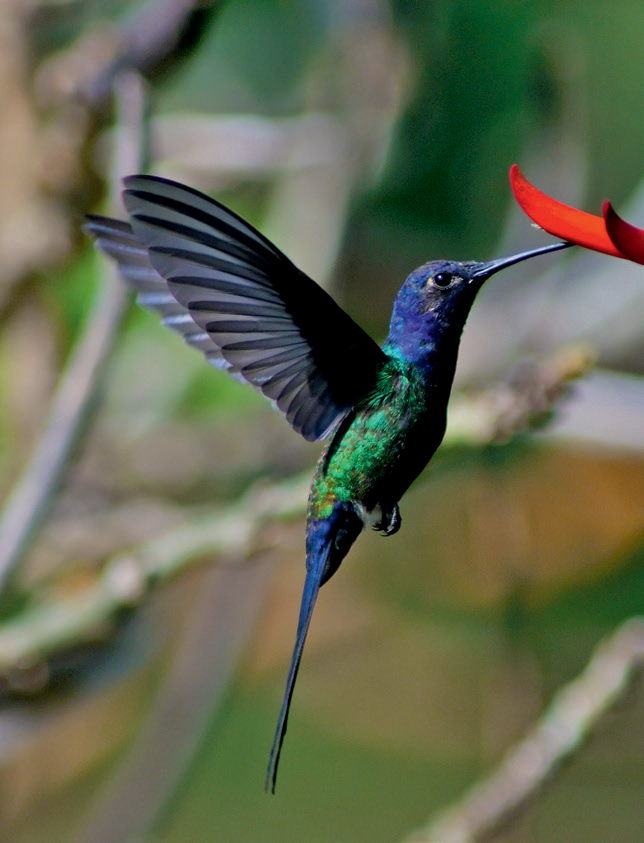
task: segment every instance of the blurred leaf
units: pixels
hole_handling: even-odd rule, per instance
[[[163,109],[179,108],[183,110],[194,108],[206,111],[252,111],[258,113],[288,113],[301,107],[298,94],[303,77],[316,52],[322,46],[328,21],[324,5],[286,0],[276,3],[269,0],[238,0],[224,5],[192,61],[164,91],[160,104]]]
[[[40,282],[40,292],[44,300],[54,312],[60,323],[60,338],[72,346],[86,318],[96,291],[97,280],[104,271],[104,264],[91,245],[87,242],[80,253],[61,267],[43,273]]]

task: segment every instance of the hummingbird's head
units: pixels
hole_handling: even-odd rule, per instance
[[[457,307],[470,307],[476,294],[487,279],[499,271],[527,259],[549,252],[566,248],[570,243],[557,243],[487,262],[461,262],[440,260],[428,263],[420,267],[411,274],[405,283],[417,289],[417,306],[422,313],[441,312],[450,313]]]
[[[411,360],[421,347],[434,346],[448,333],[458,339],[476,295],[485,281],[500,270],[532,257],[565,248],[572,244],[566,243],[556,243],[496,260],[485,262],[461,262],[444,260],[432,261],[413,271],[405,281],[396,299],[393,311],[389,339]]]

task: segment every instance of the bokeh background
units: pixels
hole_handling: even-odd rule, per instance
[[[230,381],[134,305],[125,313],[84,434],[2,601],[0,620],[0,839],[9,843],[254,841],[370,843],[401,840],[463,794],[538,718],[555,691],[582,671],[597,644],[644,603],[644,276],[641,266],[573,250],[522,265],[493,279],[477,301],[463,341],[450,434],[439,455],[403,500],[404,529],[392,540],[365,534],[320,597],[300,674],[275,798],[263,794],[263,776],[293,642],[303,571],[304,522],[301,507],[239,539],[259,495],[289,488],[314,465],[320,447],[301,442],[259,395]],[[113,126],[120,121],[111,95],[116,70],[136,65],[147,79],[150,169],[214,194],[258,226],[377,338],[385,337],[392,299],[408,271],[431,258],[485,259],[548,242],[512,203],[506,172],[516,160],[535,185],[562,200],[597,214],[606,197],[634,224],[644,225],[644,7],[634,2],[439,0],[424,3],[377,0],[233,0],[205,3],[117,0],[0,0],[0,491],[8,498],[41,432],[55,387],[99,298],[107,269],[80,230],[85,211],[121,213],[114,197],[114,173],[121,164]],[[503,843],[637,843],[644,831],[644,699],[637,683],[539,797],[492,838]],[[534,364],[562,357],[596,358],[596,366],[542,413],[548,423],[536,432],[486,430],[478,395],[498,395]],[[219,512],[224,549],[181,556],[163,536],[185,524],[188,535]],[[142,585],[126,562],[159,536],[170,562],[154,581]],[[119,611],[87,609],[87,594],[124,592]]]

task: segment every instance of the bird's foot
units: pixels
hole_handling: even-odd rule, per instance
[[[398,503],[391,505],[381,505],[381,517],[379,521],[372,526],[374,530],[383,532],[383,536],[389,536],[395,534],[401,528],[402,519],[399,508]]]

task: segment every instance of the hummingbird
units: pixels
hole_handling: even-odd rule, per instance
[[[401,528],[400,499],[435,453],[445,434],[448,401],[456,366],[460,338],[475,297],[485,281],[500,270],[536,256],[568,247],[571,243],[559,242],[488,262],[434,260],[414,270],[404,282],[394,302],[389,334],[381,347],[315,282],[301,271],[265,236],[224,205],[189,187],[155,176],[135,175],[124,179],[123,200],[130,222],[90,214],[84,226],[100,249],[115,261],[126,284],[137,292],[137,303],[160,314],[162,323],[182,334],[187,343],[202,351],[209,363],[261,391],[285,417],[293,429],[309,441],[328,440],[314,473],[307,506],[306,571],[294,649],[266,774],[265,789],[274,794],[279,760],[302,654],[319,590],[333,575],[366,525],[390,537]]]

